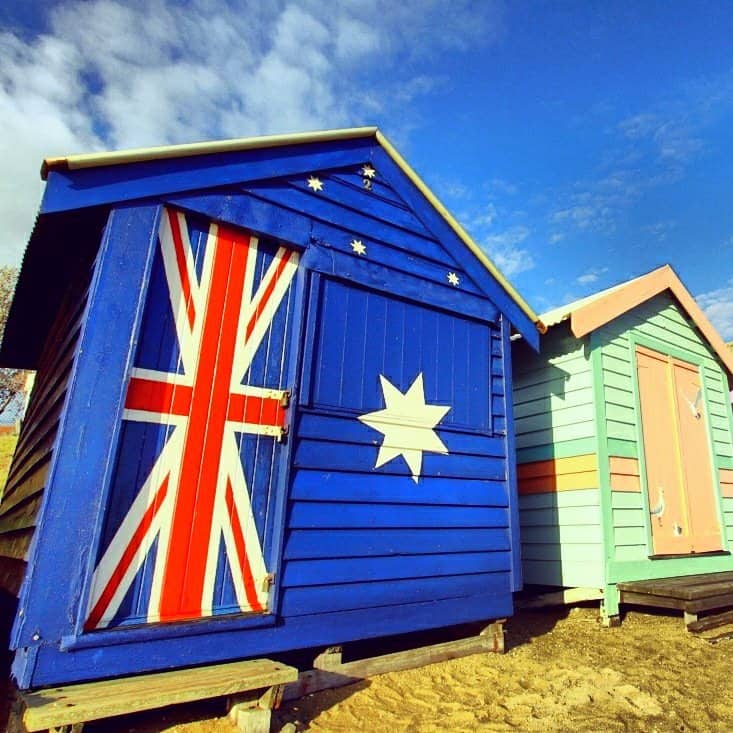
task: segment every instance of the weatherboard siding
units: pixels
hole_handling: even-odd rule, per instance
[[[601,348],[603,398],[605,402],[605,426],[608,439],[608,452],[612,462],[615,455],[639,460],[642,452],[637,424],[632,336],[653,338],[660,346],[683,352],[702,362],[702,370],[707,400],[703,408],[711,430],[715,465],[726,466],[731,459],[733,443],[725,375],[714,353],[670,294],[662,293],[598,329],[591,337]],[[644,497],[640,490],[644,478],[640,476],[639,491],[626,490],[612,492],[613,520],[613,555],[616,562],[646,560],[650,554]],[[723,535],[730,538],[733,533],[733,516],[725,510],[722,516],[724,526]],[[665,560],[668,572],[673,573],[674,560]],[[710,569],[716,569],[717,560],[709,560]],[[612,470],[611,489],[615,488]]]
[[[54,448],[72,374],[77,345],[85,312],[91,271],[87,271],[67,292],[41,355],[36,379],[0,503],[0,556],[3,560],[0,575],[0,588],[17,596],[24,573],[30,545],[36,525],[51,466]]]
[[[542,353],[537,356],[521,346],[514,351],[514,408],[518,469],[518,481],[523,571],[525,583],[564,586],[600,586],[603,582],[603,550],[601,526],[599,481],[595,451],[595,421],[592,372],[585,340],[574,339],[565,326],[559,326],[546,335],[541,343]]]

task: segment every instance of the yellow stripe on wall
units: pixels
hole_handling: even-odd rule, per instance
[[[592,454],[568,457],[522,464],[518,466],[518,490],[520,494],[553,493],[559,491],[599,488],[597,455]]]

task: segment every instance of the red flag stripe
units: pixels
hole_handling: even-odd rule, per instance
[[[233,421],[277,427],[282,427],[285,423],[285,413],[279,400],[274,398],[265,398],[249,395],[243,395],[234,393],[230,397],[227,419]]]
[[[191,404],[192,388],[185,385],[173,384],[144,378],[134,377],[130,379],[125,405],[126,409],[154,412],[164,414],[170,414],[185,416],[189,414]]]
[[[191,407],[169,544],[169,550],[160,602],[161,621],[179,618],[182,613],[194,616],[200,615],[207,560],[206,553],[200,548],[208,548],[212,524],[217,483],[220,471],[221,457],[237,334],[237,326],[244,285],[249,248],[241,235],[220,227],[212,267],[209,300],[202,327],[198,367],[192,392]],[[186,546],[191,552],[181,552]]]

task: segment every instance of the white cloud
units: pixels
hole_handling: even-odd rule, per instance
[[[733,341],[733,277],[722,287],[697,295],[696,300],[706,315],[725,341]]]
[[[414,124],[407,103],[446,82],[439,62],[443,51],[461,52],[473,46],[491,43],[502,32],[501,4],[494,2],[477,5],[469,0],[404,0],[397,4],[384,0],[368,3],[346,0],[336,4],[313,0],[258,2],[254,0],[190,0],[174,3],[161,0],[62,0],[43,16],[48,32],[28,38],[0,31],[0,150],[4,163],[0,176],[0,261],[17,262],[31,228],[42,187],[37,172],[44,157],[96,150],[153,145],[374,123],[374,114],[401,132]]]
[[[651,235],[659,241],[664,241],[670,232],[675,229],[677,224],[674,220],[664,220],[642,227],[642,231],[643,231]]]
[[[563,233],[554,233],[550,235],[549,239],[549,243],[552,244],[556,244],[564,240],[565,238],[565,234]]]
[[[585,273],[577,278],[577,282],[582,285],[586,285],[597,282],[602,274],[608,271],[608,267],[601,268],[593,268],[589,270]]]
[[[535,262],[529,250],[521,245],[527,240],[531,233],[526,226],[515,226],[503,232],[491,235],[484,238],[482,243],[484,248],[505,276],[512,276],[531,269],[535,267]]]

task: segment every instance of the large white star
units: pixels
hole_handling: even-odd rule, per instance
[[[412,479],[417,483],[421,473],[423,452],[447,454],[448,450],[436,433],[434,428],[452,407],[426,404],[424,395],[423,374],[420,372],[404,395],[385,376],[379,375],[385,403],[384,409],[362,415],[358,419],[385,436],[378,453],[374,468],[378,468],[402,454],[411,471]]]

